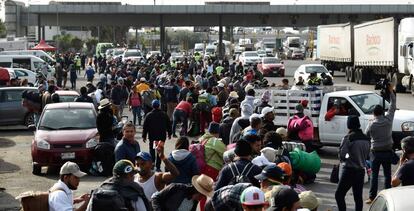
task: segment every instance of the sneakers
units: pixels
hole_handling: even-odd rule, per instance
[[[366,205],[367,204],[371,204],[372,203],[374,199],[368,198],[369,199],[365,200]]]

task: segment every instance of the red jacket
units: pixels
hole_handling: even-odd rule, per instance
[[[184,101],[182,101],[177,105],[175,109],[181,110],[187,113],[187,115],[190,115],[192,112],[192,104],[189,103],[189,102],[182,100]]]

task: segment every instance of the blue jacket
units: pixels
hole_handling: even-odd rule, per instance
[[[181,150],[175,150],[170,154],[168,159],[176,166],[180,173],[172,182],[172,183],[176,183],[191,184],[191,180],[194,175],[198,175],[199,173],[199,169],[194,156],[187,150],[179,149]]]
[[[133,163],[135,163],[135,158],[138,152],[139,153],[140,152],[140,148],[139,143],[135,141],[135,143],[133,144],[131,144],[127,141],[123,139],[116,145],[115,150],[115,162],[119,161],[120,160],[125,159],[129,160]]]

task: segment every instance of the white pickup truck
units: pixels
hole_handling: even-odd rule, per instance
[[[339,145],[342,139],[348,133],[347,124],[347,119],[348,115],[358,115],[360,120],[362,130],[364,131],[368,124],[373,118],[373,110],[376,104],[382,105],[383,101],[381,96],[374,92],[370,91],[359,91],[349,90],[349,87],[321,87],[321,90],[312,91],[298,90],[271,90],[271,104],[275,109],[276,118],[274,123],[278,126],[287,126],[288,119],[295,114],[295,107],[300,100],[308,100],[308,110],[307,112],[311,114],[315,129],[315,139],[324,145]],[[394,146],[398,147],[401,139],[410,135],[414,135],[414,111],[396,109],[394,118],[392,131]],[[329,121],[324,120],[327,112],[333,105],[335,100],[339,100],[347,112],[347,115],[336,115]],[[255,96],[260,96],[266,89],[258,89]],[[389,103],[385,101],[385,108],[389,108]]]

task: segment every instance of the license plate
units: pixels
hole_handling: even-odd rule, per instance
[[[74,159],[75,157],[75,152],[69,152],[67,153],[61,153],[61,156],[62,160]]]

